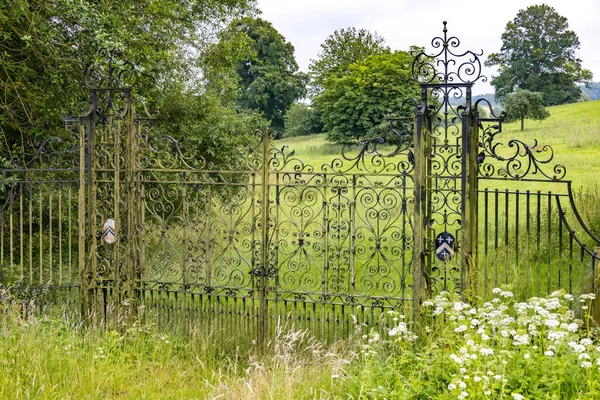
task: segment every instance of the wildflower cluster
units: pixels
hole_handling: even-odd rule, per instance
[[[563,291],[558,291],[545,298],[533,298],[525,302],[514,302],[512,292],[497,288],[493,290],[494,299],[478,308],[455,298],[446,291],[425,304],[438,327],[435,346],[444,349],[444,354],[452,362],[451,377],[447,389],[459,399],[480,395],[497,397],[509,395],[516,399],[533,397],[534,393],[523,393],[528,386],[527,381],[531,376],[515,376],[527,372],[531,374],[539,373],[545,363],[560,363],[585,370],[589,380],[600,379],[600,348],[589,335],[589,331],[582,331],[582,321],[575,320],[575,314],[569,306],[575,298]],[[594,299],[594,295],[581,295],[582,310]],[[395,327],[389,335],[396,336],[399,330]]]
[[[377,355],[376,348],[380,341],[380,334],[375,331],[376,330],[371,329],[368,335],[362,335],[363,342],[361,351],[363,355],[368,356],[373,356]]]
[[[393,316],[393,320],[394,324],[396,324],[393,328],[389,330],[388,335],[393,338],[396,338],[397,341],[404,341],[411,342],[415,341],[418,337],[409,329],[407,324],[404,320],[404,315],[401,315],[393,311],[390,311],[389,314]]]

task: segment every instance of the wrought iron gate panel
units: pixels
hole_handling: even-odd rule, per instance
[[[142,259],[138,287],[146,315],[156,315],[163,324],[177,324],[208,330],[225,330],[250,338],[257,337],[259,305],[259,287],[263,269],[261,260],[264,249],[261,231],[263,185],[260,160],[264,158],[261,143],[261,135],[256,135],[254,141],[248,144],[248,157],[227,169],[216,169],[199,154],[197,149],[166,135],[156,135],[149,126],[138,131],[140,145],[136,157],[136,184],[140,192],[140,223],[136,229]]]
[[[365,141],[358,145],[346,147],[341,156],[324,165],[318,166],[307,165],[289,149],[272,147],[269,163],[269,183],[272,202],[269,210],[271,233],[270,240],[272,273],[268,284],[269,310],[269,331],[280,321],[308,330],[326,340],[334,340],[348,335],[356,324],[376,325],[384,323],[386,311],[391,310],[406,313],[411,300],[412,288],[412,250],[413,162],[410,148],[413,125],[413,118],[397,118],[390,120],[393,135],[386,142],[381,139]],[[407,108],[414,107],[408,102]]]
[[[132,86],[138,71],[132,63],[118,60],[119,52],[106,51],[107,63],[96,62],[85,71],[91,99],[81,116],[69,120],[70,136],[46,139],[36,150],[6,163],[0,188],[0,285],[45,295],[39,305],[62,303],[71,308],[78,297],[81,315],[102,322],[122,321],[137,312],[166,326],[182,327],[265,343],[279,325],[306,329],[326,342],[348,337],[358,326],[383,327],[391,322],[390,310],[419,317],[421,302],[443,289],[485,298],[493,287],[510,283],[519,297],[538,296],[563,288],[572,293],[596,292],[600,285],[597,248],[600,241],[587,227],[576,209],[573,191],[564,166],[554,164],[552,147],[515,140],[501,141],[503,117],[481,111],[486,101],[471,102],[472,85],[483,78],[477,52],[458,53],[459,40],[448,35],[444,24],[443,36],[432,39],[435,54],[416,53],[412,74],[421,86],[421,101],[407,101],[390,121],[390,132],[385,138],[361,139],[344,148],[340,156],[322,165],[310,165],[263,130],[247,140],[247,153],[233,165],[214,167],[192,143],[153,131],[155,119],[133,101]]]

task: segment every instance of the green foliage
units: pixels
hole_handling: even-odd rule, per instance
[[[351,27],[344,29],[336,30],[333,34],[327,37],[324,43],[321,44],[321,50],[316,60],[311,60],[309,67],[309,72],[311,88],[311,92],[316,95],[320,94],[323,90],[323,86],[326,79],[331,76],[340,77],[346,74],[352,64],[363,61],[368,57],[376,54],[389,53],[389,49],[385,44],[385,40],[376,33],[372,34],[368,30]]]
[[[501,99],[518,88],[525,89],[535,92],[542,92],[544,97],[544,105],[553,105],[574,102],[580,98],[580,90],[576,83],[592,81],[592,72],[581,67],[581,60],[576,57],[576,51],[580,45],[579,39],[575,32],[569,29],[567,19],[556,12],[552,7],[543,4],[531,6],[524,10],[520,10],[514,20],[508,23],[502,37],[502,47],[499,53],[491,54],[486,62],[488,66],[498,65],[500,74],[492,79],[491,83],[496,88],[496,98]]]
[[[0,41],[3,51],[0,63],[0,105],[3,110],[0,119],[1,146],[4,151],[18,152],[20,148],[40,141],[41,137],[64,133],[62,117],[75,111],[76,105],[87,97],[83,76],[85,66],[96,57],[100,48],[121,48],[124,56],[142,67],[139,83],[134,89],[137,97],[141,93],[152,109],[164,103],[163,93],[173,85],[190,84],[194,87],[199,76],[197,58],[220,25],[245,12],[252,11],[253,0],[190,0],[183,6],[176,1],[138,0],[130,1],[104,0],[100,1],[42,0],[15,0],[0,8]]]
[[[549,117],[549,113],[543,105],[543,94],[539,92],[532,92],[528,90],[518,89],[516,91],[505,96],[502,102],[504,110],[507,114],[506,121],[511,122],[519,120],[521,121],[521,131],[524,131],[524,119],[543,120]]]
[[[294,103],[288,110],[285,116],[285,126],[284,137],[289,137],[302,136],[319,133],[322,131],[322,126],[320,118],[320,115],[316,109],[303,103]]]
[[[322,120],[329,141],[340,143],[350,142],[358,138],[370,138],[384,136],[389,132],[388,125],[385,116],[400,109],[402,103],[405,99],[418,97],[418,87],[411,77],[411,68],[412,58],[409,53],[401,51],[391,53],[379,54],[368,57],[363,61],[350,65],[346,74],[342,76],[329,76],[323,83],[324,92],[315,98],[314,102],[322,113]]]
[[[209,92],[202,95],[182,93],[178,91],[165,92],[163,100],[160,105],[159,119],[155,128],[157,135],[169,135],[180,141],[184,149],[191,149],[194,154],[201,156],[209,163],[226,168],[233,168],[247,158],[247,152],[256,128],[267,124],[257,111],[243,109],[238,110],[226,104],[217,96]]]
[[[284,115],[293,102],[303,96],[305,92],[305,76],[298,71],[298,66],[294,57],[294,47],[274,28],[270,22],[257,18],[246,17],[233,21],[220,35],[219,43],[213,48],[223,50],[216,53],[225,54],[225,65],[229,63],[230,73],[234,72],[238,80],[237,103],[243,108],[261,110],[265,117],[270,120],[274,129],[282,129],[284,125]],[[218,86],[218,82],[212,82]]]

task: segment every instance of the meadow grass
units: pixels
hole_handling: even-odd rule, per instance
[[[0,398],[13,399],[399,399],[505,399],[564,399],[596,398],[600,393],[600,351],[596,328],[592,326],[587,312],[593,297],[582,295],[581,302],[562,291],[523,303],[515,303],[513,294],[505,289],[496,289],[494,301],[470,305],[445,292],[425,304],[421,324],[411,331],[400,315],[393,313],[394,323],[386,339],[374,330],[325,347],[304,331],[279,328],[264,348],[235,347],[235,336],[223,339],[204,335],[199,331],[181,335],[166,334],[155,326],[132,322],[120,324],[113,329],[89,328],[75,320],[45,315],[23,317],[22,310],[3,293],[0,340]],[[579,319],[571,310],[573,303],[579,304]]]

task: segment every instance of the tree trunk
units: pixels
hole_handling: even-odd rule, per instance
[[[521,117],[521,131],[524,131],[524,117]]]

